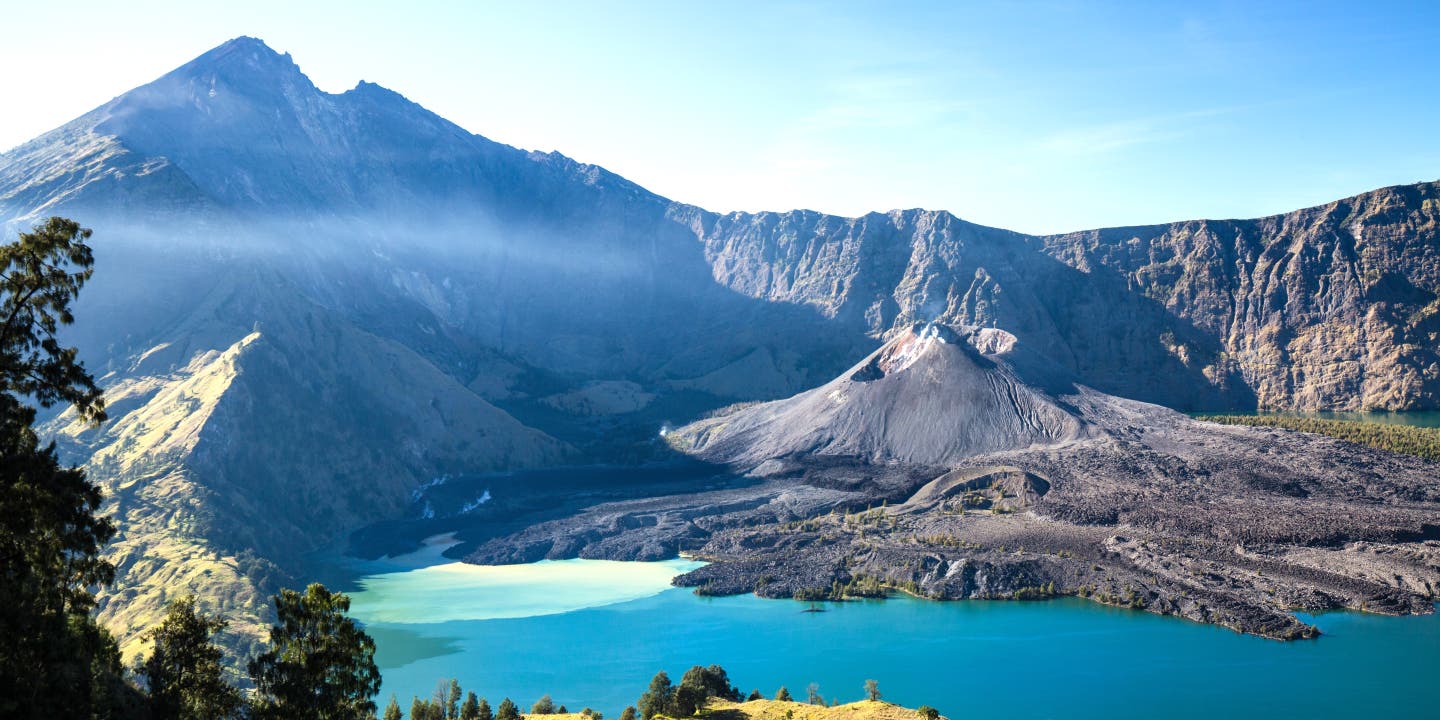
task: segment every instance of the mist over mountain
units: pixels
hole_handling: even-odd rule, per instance
[[[717,214],[661,197],[600,167],[492,143],[370,82],[336,95],[317,90],[291,59],[253,38],[238,38],[0,157],[0,222],[8,235],[52,214],[68,215],[95,229],[96,276],[80,298],[72,340],[112,395],[111,424],[87,434],[54,417],[48,429],[103,482],[122,527],[119,591],[158,607],[161,589],[221,598],[220,575],[257,598],[305,552],[341,540],[351,529],[406,512],[411,490],[440,474],[655,457],[654,432],[731,402],[781,398],[821,385],[916,321],[1003,329],[1097,390],[1179,408],[1427,409],[1440,406],[1440,264],[1436,258],[1440,187],[1434,183],[1378,190],[1317,208],[1251,221],[1200,221],[1039,237],[971,224],[942,211],[904,210],[847,219],[810,212]],[[132,639],[148,619],[140,612],[111,622]]]

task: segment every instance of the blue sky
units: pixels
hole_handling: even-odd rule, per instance
[[[944,208],[972,221],[1035,233],[1207,217],[1251,217],[1313,205],[1381,186],[1440,178],[1440,3],[1081,3],[567,2],[563,3],[399,2],[49,2],[0,5],[0,98],[0,147],[11,147],[159,75],[233,36],[254,35],[292,56],[320,88],[337,93],[364,79],[390,87],[478,134],[521,147],[561,152],[609,168],[663,195],[720,211],[807,208],[848,215],[895,208]]]

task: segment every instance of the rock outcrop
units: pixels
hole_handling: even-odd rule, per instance
[[[845,219],[811,212],[710,214],[694,208],[671,209],[699,235],[717,281],[753,297],[814,308],[839,323],[884,338],[918,320],[960,325],[1004,327],[1101,390],[1185,409],[1224,407],[1316,410],[1431,409],[1440,401],[1440,183],[1385,188],[1322,206],[1255,220],[1204,220],[1036,237],[967,223],[943,211],[905,210]]]

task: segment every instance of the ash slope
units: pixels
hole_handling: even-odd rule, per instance
[[[976,345],[1008,350],[1017,342],[1013,336],[995,329],[972,330],[963,336],[947,328],[931,324],[906,330],[839,378],[793,398],[694,423],[669,437],[671,445],[710,460],[755,465],[769,459],[811,454],[856,457],[872,463],[901,462],[933,465],[951,463],[982,453],[1061,443],[1087,435],[1090,426],[1078,414],[1027,384],[1010,364],[1001,365],[977,352]]]
[[[726,463],[762,482],[747,488],[610,504],[482,546],[470,560],[490,562],[562,557],[658,558],[683,550],[716,562],[676,581],[706,593],[813,598],[874,595],[897,589],[932,598],[1024,599],[1064,594],[1212,623],[1276,639],[1311,637],[1319,631],[1293,616],[1294,609],[1348,608],[1394,614],[1429,613],[1440,585],[1440,465],[1308,434],[1203,423],[1160,407],[1100,393],[1075,383],[999,331],[905,332],[840,378],[815,391],[693,423],[669,435],[672,444],[709,461]]]

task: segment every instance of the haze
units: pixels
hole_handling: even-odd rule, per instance
[[[3,11],[8,40],[0,47],[0,92],[12,109],[0,118],[0,148],[19,144],[220,43],[243,33],[292,54],[323,89],[340,92],[363,78],[392,88],[478,134],[529,149],[555,150],[608,168],[668,197],[720,211],[807,208],[845,215],[907,207],[946,209],[974,221],[1033,233],[1204,217],[1249,217],[1282,212],[1381,186],[1434,179],[1440,140],[1427,126],[1437,114],[1437,97],[1412,81],[1440,70],[1429,32],[1437,11],[1432,4],[1336,5],[1246,3],[1082,6],[1071,3],[884,4],[736,3],[678,8],[666,3],[487,4],[435,3],[358,9],[348,2],[243,4],[54,2],[21,4]]]

